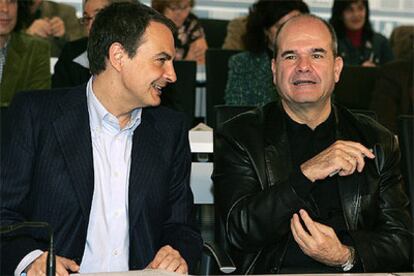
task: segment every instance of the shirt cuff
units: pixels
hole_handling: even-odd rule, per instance
[[[20,262],[17,267],[14,273],[14,276],[25,276],[26,274],[26,273],[25,269],[37,258],[44,253],[40,250],[34,250],[26,255]]]

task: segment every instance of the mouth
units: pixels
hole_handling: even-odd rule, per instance
[[[293,85],[297,86],[308,85],[312,85],[316,84],[316,82],[311,80],[295,80],[294,82],[293,80]]]
[[[157,91],[158,95],[161,95],[162,94],[162,90],[164,86],[154,83],[153,82],[152,87]]]

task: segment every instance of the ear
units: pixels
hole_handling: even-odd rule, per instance
[[[277,81],[276,77],[277,71],[277,63],[275,58],[272,58],[271,66],[273,81],[274,85],[277,85]]]
[[[339,81],[341,72],[343,68],[343,59],[339,56],[335,58],[334,63],[334,69],[335,83],[337,83]]]
[[[110,64],[113,68],[119,72],[122,68],[124,58],[126,53],[125,52],[123,47],[120,43],[116,42],[112,44],[111,45],[109,49],[109,60]]]

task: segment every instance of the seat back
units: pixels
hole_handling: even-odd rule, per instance
[[[207,43],[209,48],[221,48],[224,42],[224,40],[227,34],[227,26],[229,22],[228,20],[227,20],[201,18],[200,17],[199,21],[204,30]]]
[[[166,106],[185,113],[188,119],[189,127],[193,127],[195,112],[195,100],[196,78],[197,66],[195,61],[181,61],[174,61],[174,66],[176,73],[177,77],[177,81],[168,85],[164,90],[161,97],[162,105]]]
[[[402,174],[407,188],[407,192],[409,196],[411,203],[411,210],[414,217],[414,115],[401,115],[398,119],[398,134],[401,153],[401,164]]]
[[[231,56],[235,54],[241,52],[236,50],[214,49],[208,49],[206,52],[206,108],[207,124],[212,127],[216,125],[215,121],[214,106],[217,105],[224,104],[224,96],[225,88],[227,83],[228,71],[228,61]]]
[[[257,107],[255,106],[239,106],[221,105],[217,105],[215,106],[214,106],[216,122],[215,129],[217,129],[221,124],[230,119],[242,113],[253,109]]]
[[[334,101],[350,109],[357,109],[368,110],[370,107],[372,93],[375,87],[375,84],[379,71],[380,70],[376,67],[348,66],[344,66],[339,82],[336,84],[334,92]]]

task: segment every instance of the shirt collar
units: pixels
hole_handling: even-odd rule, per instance
[[[86,91],[87,95],[87,101],[89,113],[90,121],[90,125],[92,130],[99,130],[105,128],[113,132],[117,132],[121,131],[118,120],[114,115],[107,111],[107,110],[98,99],[95,95],[92,88],[92,84],[95,78],[92,76],[87,83],[87,87]],[[141,121],[142,108],[135,108],[131,113],[131,117],[126,127],[122,131],[129,131],[133,132],[140,123]]]

